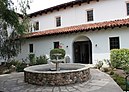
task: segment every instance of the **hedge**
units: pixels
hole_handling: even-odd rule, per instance
[[[122,68],[122,66],[128,63],[129,63],[129,49],[115,49],[111,50],[110,58],[112,66],[115,68]]]

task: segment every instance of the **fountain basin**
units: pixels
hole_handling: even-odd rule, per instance
[[[72,84],[76,83],[80,83],[86,81],[88,81],[91,77],[90,73],[90,69],[87,65],[83,64],[74,64],[76,63],[71,64],[65,63],[61,63],[59,67],[60,69],[60,71],[50,71],[50,69],[55,67],[55,65],[51,64],[40,65],[32,66],[28,67],[24,69],[24,80],[26,83],[38,85],[50,85],[55,86]]]

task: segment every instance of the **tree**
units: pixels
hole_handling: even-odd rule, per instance
[[[19,6],[17,7],[15,7],[13,2],[11,1],[13,0],[0,0],[0,57],[6,61],[7,61],[11,58],[17,56],[19,53],[21,48],[22,36],[28,29],[29,27],[29,22],[28,24],[29,20],[26,12],[28,8],[29,9],[30,9],[29,5],[30,1],[28,0],[21,1],[19,2]],[[18,8],[22,14],[18,14],[17,12]]]

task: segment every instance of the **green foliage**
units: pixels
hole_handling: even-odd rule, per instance
[[[114,73],[112,70],[108,73],[111,75],[115,74]]]
[[[47,59],[45,55],[41,56],[35,58],[35,54],[29,54],[29,57],[30,65],[34,65],[47,64],[47,63],[48,57]]]
[[[35,55],[36,54],[29,54],[29,57],[30,65],[35,65],[36,64]]]
[[[6,66],[6,68],[7,66],[11,73],[12,64],[14,67],[15,65],[15,70],[18,72],[23,72],[25,67],[27,67],[27,65],[24,60],[20,61],[16,60],[11,60],[13,61],[7,62]]]
[[[29,9],[29,0],[21,0],[21,2],[19,2],[19,4],[18,8],[20,8],[20,12],[21,10],[22,15],[15,12],[17,12],[17,7],[14,7],[14,2],[13,4],[12,0],[0,0],[0,57],[4,59],[6,61],[10,61],[8,60],[18,55],[21,49],[21,41],[22,43],[21,37],[25,32],[26,31],[27,31],[29,27],[28,26],[29,22],[26,12],[27,9]],[[11,28],[12,32],[10,31],[8,35],[8,28]],[[19,19],[20,18],[22,19]]]
[[[117,84],[125,91],[126,89],[126,83],[125,78],[117,74],[113,74],[112,77]],[[128,89],[129,91],[129,86]]]
[[[0,65],[0,75],[5,73],[9,73],[10,72],[8,68],[6,66],[2,65]]]
[[[0,43],[0,55],[4,60],[8,60],[13,57],[18,55],[18,53],[19,53],[21,48],[20,47],[19,45],[21,44],[20,40],[15,41],[15,39],[7,39],[2,43]],[[0,40],[2,41],[4,39],[1,38]]]
[[[122,65],[122,69],[124,70],[126,74],[129,74],[129,64],[127,63]]]
[[[17,60],[11,60],[11,61],[6,63],[6,65],[8,68],[9,69],[12,65],[17,66],[17,64],[20,62]]]
[[[26,69],[27,65],[27,64],[23,62],[18,62],[16,66],[16,71],[19,72],[23,72],[24,70],[25,67]]]
[[[47,64],[47,60],[48,60],[45,55],[43,56],[36,57],[36,65],[45,64]]]
[[[16,66],[17,65],[19,61],[14,59],[14,60],[11,61],[10,64]]]
[[[50,58],[52,59],[56,59],[56,56],[53,54],[61,54],[59,57],[59,59],[64,59],[65,54],[65,50],[64,49],[56,48],[57,49],[52,49],[50,52]]]
[[[122,68],[123,65],[127,63],[129,63],[129,49],[115,49],[111,50],[110,58],[112,66],[115,68]]]

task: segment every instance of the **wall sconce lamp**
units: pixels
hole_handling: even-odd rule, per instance
[[[97,47],[97,44],[95,44],[95,47]]]

